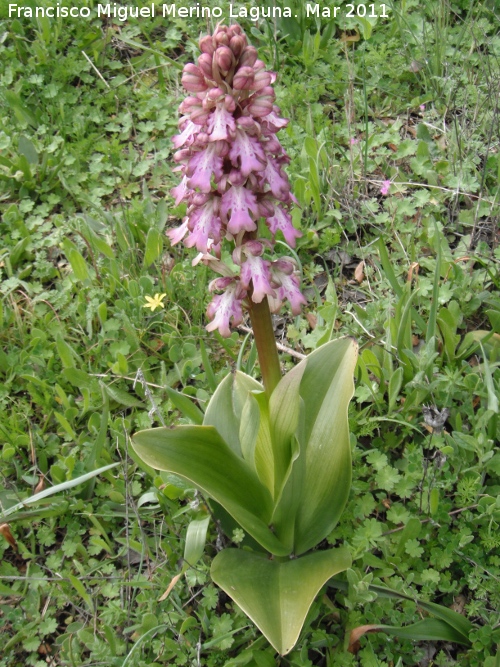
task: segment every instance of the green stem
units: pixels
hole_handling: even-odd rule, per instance
[[[281,379],[281,372],[278,354],[267,296],[259,303],[250,302],[250,316],[259,359],[264,386],[269,397]]]

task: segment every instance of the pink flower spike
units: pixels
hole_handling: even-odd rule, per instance
[[[189,176],[188,185],[191,189],[198,188],[203,192],[207,193],[211,191],[211,178],[213,173],[216,181],[222,177],[223,169],[223,159],[218,153],[218,148],[217,144],[213,143],[201,151],[194,154],[189,161],[187,169],[187,175]]]
[[[275,206],[274,215],[266,220],[272,234],[275,235],[279,229],[283,234],[287,243],[290,247],[294,248],[296,244],[296,239],[301,237],[302,233],[293,226],[291,217],[288,211],[277,205]]]
[[[421,104],[419,108],[421,109],[419,110],[423,112],[424,110],[425,112],[425,104]]]
[[[219,103],[214,111],[209,118],[208,123],[208,128],[211,142],[221,140],[230,140],[234,133],[236,128],[234,119],[232,114],[228,112],[223,103]]]
[[[244,287],[248,289],[251,282],[253,286],[252,301],[259,304],[267,294],[276,298],[276,293],[271,286],[270,281],[270,262],[247,252],[247,259],[241,264],[240,278]]]
[[[388,195],[391,184],[391,181],[389,180],[384,180],[382,186],[380,190],[380,193],[385,196]]]
[[[266,157],[261,145],[255,138],[248,136],[244,130],[237,129],[235,135],[234,139],[229,152],[229,156],[234,166],[239,167],[241,172],[245,177],[249,176],[251,172],[261,171],[265,168],[267,161]],[[238,166],[238,160],[242,163]]]
[[[207,331],[211,331],[218,329],[220,333],[223,337],[229,337],[231,333],[230,328],[231,320],[233,326],[238,326],[243,320],[241,299],[245,297],[246,293],[236,281],[232,281],[223,294],[214,296],[207,309],[207,316],[212,320],[206,327]]]
[[[221,213],[224,219],[229,219],[227,226],[227,230],[233,235],[237,235],[241,230],[252,231],[256,230],[257,226],[254,220],[250,215],[251,212],[257,219],[259,216],[259,209],[256,197],[252,192],[244,187],[234,185],[222,196],[221,207]],[[231,211],[231,215],[229,217],[229,211]]]

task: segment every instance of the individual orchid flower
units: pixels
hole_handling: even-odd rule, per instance
[[[252,311],[253,305],[269,301],[273,310],[278,310],[284,300],[288,300],[295,315],[305,303],[293,263],[287,262],[285,271],[272,255],[276,236],[281,234],[289,246],[294,247],[301,233],[292,223],[290,208],[295,201],[284,168],[289,159],[275,134],[289,123],[280,116],[272,86],[277,74],[268,71],[238,25],[219,25],[213,35],[202,36],[199,43],[201,53],[196,62],[184,66],[181,82],[188,94],[180,106],[179,134],[172,140],[177,151],[174,156],[182,180],[171,192],[177,206],[184,201],[187,205],[186,216],[180,226],[166,232],[172,244],[183,242],[186,247],[195,247],[199,254],[193,263],[203,262],[224,275],[211,283],[210,291],[217,291],[207,311],[210,321],[207,330],[218,329],[223,336],[230,336],[230,327],[241,323],[244,309]],[[234,276],[231,269],[221,270],[221,248],[224,241],[233,244],[233,257],[240,274]],[[259,223],[263,219],[272,236],[272,242],[258,238]]]

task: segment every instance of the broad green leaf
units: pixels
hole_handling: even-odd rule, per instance
[[[18,141],[18,148],[20,153],[25,156],[30,164],[37,165],[39,161],[39,157],[35,147],[33,143],[26,137],[21,135]]]
[[[263,391],[262,385],[252,378],[239,370],[234,373],[228,374],[220,384],[208,404],[203,421],[203,425],[215,427],[222,438],[237,455],[241,457],[241,447],[239,436],[241,417],[249,392],[254,391]]]
[[[245,462],[232,451],[213,426],[179,426],[172,428],[155,428],[136,433],[132,438],[133,448],[146,463],[154,468],[175,473],[189,480],[223,506],[243,528],[267,550],[277,555],[285,555],[289,553],[268,527],[272,512],[272,499],[266,488],[261,484],[256,475]]]
[[[329,534],[339,519],[348,497],[351,480],[351,460],[347,413],[349,403],[354,391],[353,375],[356,363],[358,346],[353,339],[343,338],[328,343],[312,353],[290,373],[295,373],[302,364],[306,365],[300,388],[300,394],[304,403],[304,437],[306,459],[302,497],[295,526],[295,552],[298,556],[313,547]]]
[[[269,418],[269,407],[267,395],[263,392],[249,393],[241,417],[239,434],[241,446],[242,456],[256,473],[260,480],[266,487],[272,496],[274,492],[274,461]]]
[[[275,508],[272,519],[272,523],[276,535],[285,546],[295,552],[296,523],[296,518],[302,502],[306,460],[305,449],[302,438],[294,436],[292,442],[292,456],[284,487],[278,503]]]
[[[166,386],[165,389],[170,400],[174,406],[176,408],[186,417],[192,421],[195,425],[202,425],[204,416],[203,412],[198,408],[190,397],[170,387]]]
[[[292,438],[295,434],[299,420],[300,396],[300,384],[306,368],[306,363],[300,363],[291,371],[284,376],[274,390],[269,402],[269,409],[271,428],[274,465],[274,476],[275,480],[273,497],[277,503],[281,495],[286,478],[290,471],[292,455]]]
[[[105,390],[107,394],[110,398],[118,403],[127,407],[144,407],[143,402],[137,398],[131,395],[126,391],[111,385],[103,385]]]
[[[200,341],[200,352],[208,386],[211,392],[215,392],[217,385],[217,381],[210,360],[209,355],[204,342],[201,338]]]
[[[217,554],[212,564],[211,573],[212,579],[235,601],[281,655],[289,653],[296,644],[311,604],[321,588],[330,577],[348,568],[351,563],[351,556],[346,548],[318,551],[301,558],[279,562],[251,552],[235,549],[227,549]]]
[[[184,553],[184,560],[183,571],[187,570],[190,567],[194,566],[201,557],[203,553],[205,545],[210,516],[208,515],[204,518],[191,521],[187,529]]]
[[[395,407],[403,381],[403,368],[399,367],[391,376],[389,382],[388,390],[389,408],[390,413]]]
[[[64,339],[59,333],[56,337],[56,345],[60,359],[65,369],[69,368],[74,367],[76,363],[83,366],[83,362],[78,354]]]
[[[75,576],[69,573],[68,572],[67,576],[77,593],[85,602],[91,614],[95,614],[95,608],[91,597],[80,580]]]
[[[157,260],[161,254],[163,246],[162,236],[156,227],[150,227],[147,234],[145,252],[143,262],[144,266],[148,266]]]

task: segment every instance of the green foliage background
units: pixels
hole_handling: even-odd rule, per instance
[[[7,3],[0,7],[0,501],[4,510],[31,496],[41,481],[46,489],[113,462],[120,465],[81,485],[15,512],[7,518],[18,551],[0,537],[0,666],[95,665],[134,667],[165,665],[361,665],[498,666],[500,635],[500,465],[498,412],[500,328],[499,172],[500,18],[495,0],[404,0],[386,3],[387,18],[370,18],[370,3],[347,19],[348,4],[339,0],[337,20],[307,18],[302,2],[291,20],[240,21],[267,64],[278,72],[277,101],[291,122],[280,138],[292,158],[288,172],[299,204],[293,217],[304,233],[297,250],[309,304],[302,317],[283,316],[276,321],[279,342],[301,354],[338,335],[354,335],[362,345],[351,417],[354,481],[347,512],[327,542],[347,545],[355,560],[344,591],[329,589],[313,604],[297,649],[280,661],[239,610],[210,581],[207,571],[221,539],[212,523],[204,558],[186,572],[163,601],[157,601],[181,569],[186,524],[205,513],[204,499],[179,479],[165,473],[150,476],[135,458],[127,437],[134,431],[154,425],[196,422],[217,382],[235,366],[259,376],[251,340],[238,330],[226,341],[204,332],[209,270],[191,267],[192,253],[167,244],[163,233],[184,215],[167,194],[174,183],[170,137],[176,130],[182,65],[196,57],[198,35],[209,27],[202,19],[88,19],[8,18]],[[368,585],[376,583],[457,609],[475,623],[471,650],[448,643],[418,643],[377,634],[364,636],[357,656],[346,651],[350,629],[366,623],[409,624],[422,617],[414,602],[377,597]],[[426,423],[423,405],[450,411],[442,431]],[[165,310],[145,310],[145,297],[165,292]],[[291,368],[295,358],[284,351],[283,365]],[[387,196],[380,192],[386,180],[392,181]],[[229,536],[236,544],[245,537],[237,532]],[[372,13],[383,14],[378,1]]]

